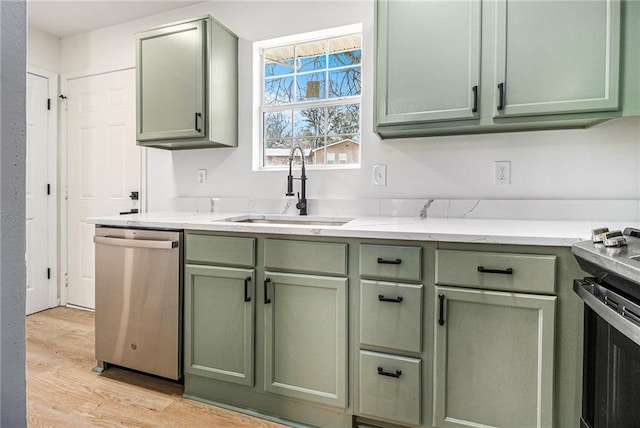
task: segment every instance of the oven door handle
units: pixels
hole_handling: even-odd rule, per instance
[[[178,247],[179,243],[178,241],[170,240],[151,240],[133,239],[102,236],[94,236],[94,243],[99,244],[123,247],[134,248],[159,249],[173,249]]]
[[[583,286],[584,282],[581,280],[575,280],[573,286],[574,290],[593,311],[609,324],[636,344],[640,345],[640,328],[601,301]],[[607,288],[607,293],[615,297],[618,295]]]

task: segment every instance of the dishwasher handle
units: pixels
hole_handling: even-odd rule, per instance
[[[151,240],[131,239],[114,237],[104,236],[94,236],[94,243],[99,244],[109,245],[122,247],[156,249],[173,249],[178,247],[180,243],[176,240]]]

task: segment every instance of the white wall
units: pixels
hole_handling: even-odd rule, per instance
[[[60,65],[60,41],[57,37],[33,28],[29,28],[27,36],[27,64],[36,67],[53,72],[58,72]]]
[[[26,108],[25,104],[26,78],[26,0],[0,1],[0,213],[0,412],[0,427],[26,427],[25,328],[25,232],[25,182]]]
[[[309,171],[308,194],[310,198],[383,198],[387,197],[412,198],[577,199],[638,199],[640,180],[640,118],[619,119],[589,129],[407,139],[381,141],[373,131],[374,1],[325,2],[321,1],[298,1],[294,2],[250,1],[216,2],[191,6],[107,29],[63,39],[61,43],[61,71],[91,70],[96,71],[133,67],[135,62],[134,33],[175,21],[210,14],[240,36],[239,47],[239,147],[234,149],[213,149],[171,152],[150,149],[148,174],[150,209],[164,208],[164,198],[175,196],[246,196],[275,198],[285,195],[285,172],[251,172],[252,82],[252,42],[297,33],[362,22],[364,27],[363,50],[362,167],[355,170]],[[494,160],[510,160],[512,164],[512,183],[509,187],[492,185]],[[388,187],[374,187],[371,178],[372,164],[388,164]],[[196,171],[199,167],[208,169],[208,186],[203,188],[196,185]]]

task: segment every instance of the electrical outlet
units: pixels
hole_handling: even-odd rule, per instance
[[[387,168],[387,164],[377,164],[373,166],[373,182],[375,186],[386,186]]]
[[[197,172],[197,181],[198,185],[203,187],[206,186],[207,180],[207,170],[205,169],[198,169]]]
[[[494,184],[503,185],[509,185],[511,178],[510,179],[511,173],[511,165],[510,161],[494,161]]]

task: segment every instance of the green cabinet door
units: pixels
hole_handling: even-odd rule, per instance
[[[376,85],[377,91],[377,126],[477,118],[479,114],[477,106],[479,102],[481,13],[479,0],[444,1],[408,1],[378,0],[377,5]]]
[[[348,349],[347,318],[347,279],[331,277],[281,273],[265,272],[264,299],[259,303],[264,304],[265,330],[265,389],[269,392],[342,408],[347,407],[347,353]]]
[[[206,21],[200,20],[158,29],[142,33],[137,36],[137,140],[142,141],[163,139],[196,138],[205,136],[205,121],[208,113],[205,108],[206,96],[205,70],[206,66]]]
[[[443,287],[435,287],[434,335],[435,339],[434,360],[434,416],[433,425],[439,427],[552,427],[554,398],[553,390],[555,297]]]
[[[523,0],[498,0],[496,7],[496,62],[494,96],[494,117],[618,110],[618,99],[620,35],[620,0],[549,1]]]
[[[246,385],[253,385],[254,347],[255,270],[244,269],[190,265],[186,265],[184,328],[185,335],[184,342],[185,373]]]

